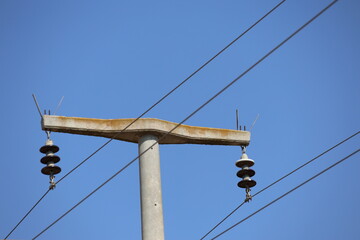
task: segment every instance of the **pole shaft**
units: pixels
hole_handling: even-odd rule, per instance
[[[142,240],[164,240],[164,226],[163,219],[162,198],[161,181],[160,166],[159,145],[156,144],[139,158],[140,183],[141,205],[142,238]],[[140,138],[139,143],[139,155],[143,152],[157,141],[157,137],[152,135],[145,135]]]

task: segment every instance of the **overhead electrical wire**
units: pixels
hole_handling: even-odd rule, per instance
[[[357,132],[338,143],[310,160],[293,170],[277,180],[262,189],[254,194],[253,194],[252,198],[253,198],[271,187],[286,178],[302,168],[319,158],[342,144],[346,142],[360,133],[360,131]],[[205,238],[218,227],[227,219],[246,203],[244,201],[241,203],[225,217],[218,223],[199,240],[202,240]]]
[[[263,16],[249,27],[232,41],[217,53],[211,58],[202,65],[195,71],[192,73],[174,88],[165,95],[144,112],[134,120],[122,130],[116,134],[81,162],[68,172],[56,182],[56,184],[60,183],[60,182],[78,168],[102,149],[118,136],[118,135],[122,133],[135,123],[138,120],[150,111],[156,106],[162,102],[162,101],[179,88],[206,66],[241,38],[253,28],[279,7],[288,0],[283,0],[280,2]],[[9,237],[10,235],[21,223],[29,214],[39,202],[37,202],[30,210],[25,216],[5,238]],[[36,99],[34,98],[38,108],[41,118],[42,114],[38,106]],[[49,191],[47,191],[40,199],[40,201],[46,196]]]
[[[240,221],[233,225],[211,239],[212,240],[213,240],[219,237],[227,232],[245,221],[258,213],[271,205],[281,199],[312,180],[316,178],[327,171],[336,166],[347,159],[356,154],[360,151],[360,149],[357,149],[357,150],[353,152],[349,155],[338,161],[327,168],[318,173],[312,177],[308,179],[302,183],[298,185],[289,191],[277,198],[272,201],[264,206],[253,213],[244,218]]]
[[[144,154],[153,147],[161,140],[181,125],[195,114],[212,101],[249,72],[260,63],[273,53],[288,41],[303,29],[317,18],[337,2],[339,0],[335,0],[326,7],[318,13],[289,36],[266,54],[241,74],[229,83],[208,100],[189,115],[172,129],[168,132],[161,136],[157,141],[144,151],[135,158],[129,162],[121,169],[113,175],[89,194],[70,209],[58,218],[47,227],[34,237],[33,239],[35,239],[41,235],[60,220],[73,210],[93,194],[96,192],[115,177],[124,170],[137,160],[138,158]]]
[[[128,125],[126,127],[116,134],[90,155],[70,171],[57,181],[58,184],[60,182],[79,167],[94,155],[118,136],[125,131],[137,121],[165,99],[184,84],[196,74],[215,59],[243,36],[258,24],[269,15],[279,7],[287,0],[283,0],[280,2],[263,16],[248,28],[232,41],[216,54],[190,75],[180,83],[174,88],[166,94],[149,108],[139,116],[135,119]]]
[[[48,193],[50,190],[49,188],[42,196],[32,207],[24,216],[15,226],[8,234],[4,239],[4,240],[8,238],[15,230],[23,221],[32,211],[42,200]]]

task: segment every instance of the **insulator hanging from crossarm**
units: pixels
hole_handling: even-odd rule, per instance
[[[44,164],[56,163],[60,161],[60,157],[56,155],[50,154],[47,155],[42,158],[41,158],[40,162]]]
[[[59,147],[53,144],[53,141],[49,138],[48,138],[44,146],[43,146],[38,150],[42,153],[47,155],[43,157],[42,157],[40,161],[42,163],[47,165],[45,167],[41,169],[41,171],[44,175],[48,175],[50,179],[50,184],[49,188],[54,190],[55,186],[55,180],[54,182],[55,175],[61,172],[61,168],[55,165],[57,163],[60,161],[60,157],[54,154],[55,153],[59,151]]]
[[[248,158],[247,154],[245,153],[243,153],[241,157],[241,159],[237,160],[235,164],[236,166],[240,168],[251,167],[255,164],[254,160]]]
[[[40,152],[44,154],[53,153],[55,153],[59,151],[59,147],[55,145],[53,145],[53,141],[49,139],[45,142],[47,143],[39,149]]]
[[[48,165],[41,169],[41,172],[45,175],[55,175],[61,172],[61,168],[57,166],[53,165]]]
[[[237,172],[237,176],[243,179],[236,185],[241,188],[245,188],[246,190],[246,197],[245,201],[247,202],[251,200],[252,198],[250,194],[250,188],[254,187],[256,185],[256,181],[252,180],[251,177],[255,176],[255,172],[253,169],[249,169],[255,164],[254,160],[248,158],[245,147],[242,147],[242,155],[240,159],[236,161],[235,165],[242,169]]]

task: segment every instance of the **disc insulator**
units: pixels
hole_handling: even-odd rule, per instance
[[[42,153],[46,154],[46,153],[50,152],[55,153],[59,151],[59,147],[55,145],[45,145],[41,147],[39,151]]]
[[[249,167],[253,166],[256,163],[251,159],[240,159],[236,161],[235,165],[240,168]]]
[[[251,188],[255,186],[256,185],[256,181],[255,181],[251,179],[246,179],[248,180],[243,180],[238,183],[238,187],[243,188]]]
[[[53,174],[55,175],[61,172],[61,168],[57,166],[45,166],[45,167],[41,169],[41,172],[46,175],[50,175]]]
[[[253,166],[255,164],[254,160],[248,158],[247,154],[245,153],[243,153],[241,157],[242,158],[236,161],[235,165],[240,168],[249,167]]]
[[[46,164],[51,163],[49,162],[56,163],[60,161],[60,157],[56,155],[46,155],[48,156],[43,156],[45,157],[41,158],[41,161],[40,159],[41,163]]]
[[[251,177],[255,175],[255,171],[251,169],[242,169],[237,172],[237,176],[240,178],[244,178],[246,176]]]

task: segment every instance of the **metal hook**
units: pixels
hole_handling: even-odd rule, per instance
[[[242,152],[242,154],[245,154],[246,152],[246,146],[241,146]]]
[[[45,131],[47,136],[47,139],[50,140],[50,136],[51,132],[49,131]]]

